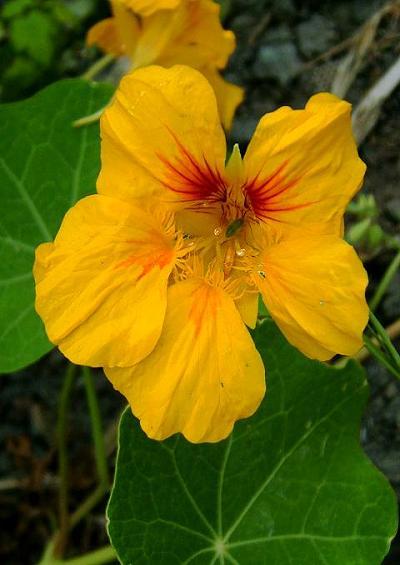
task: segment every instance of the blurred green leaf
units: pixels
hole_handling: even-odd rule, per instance
[[[34,2],[31,0],[8,0],[4,5],[1,11],[1,16],[5,19],[11,19],[22,14],[26,10],[31,8],[34,6]]]
[[[56,46],[56,39],[58,28],[54,20],[48,14],[37,11],[32,11],[24,16],[12,20],[10,27],[10,41],[14,48],[18,52],[24,52],[30,55],[36,61],[44,66],[48,66],[53,59]]]
[[[2,260],[0,264],[0,372],[12,372],[35,361],[52,347],[47,339],[41,322],[34,310],[34,287],[31,273],[35,248],[39,243],[52,240],[66,211],[80,198],[95,191],[95,183],[99,168],[99,133],[97,124],[77,130],[71,125],[74,120],[102,108],[110,98],[111,88],[105,85],[97,85],[78,80],[67,80],[52,85],[26,101],[0,105],[0,252]]]
[[[36,79],[40,71],[37,64],[30,59],[24,56],[17,56],[6,69],[3,75],[3,79],[8,85],[17,84],[19,88],[24,88],[32,84]]]
[[[95,9],[97,5],[97,0],[66,0],[66,6],[78,19],[82,20],[88,17]]]
[[[220,17],[223,22],[226,19],[230,12],[232,7],[232,3],[231,0],[217,0],[221,7]]]
[[[201,564],[280,565],[284,564],[309,565],[380,564],[396,531],[397,511],[395,496],[384,476],[371,463],[359,447],[359,425],[368,392],[363,370],[353,361],[339,370],[305,358],[285,341],[271,322],[266,321],[255,332],[256,343],[266,365],[268,379],[267,396],[254,417],[236,424],[232,437],[218,444],[192,445],[178,435],[164,442],[147,439],[129,410],[125,412],[120,422],[119,445],[115,482],[108,508],[109,534],[123,564]]]
[[[357,246],[361,245],[366,237],[371,225],[371,219],[368,217],[355,223],[348,228],[346,236],[346,240],[351,244]]]
[[[0,41],[2,41],[6,36],[6,29],[4,23],[0,21]]]

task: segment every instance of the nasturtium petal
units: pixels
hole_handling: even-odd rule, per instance
[[[208,67],[201,69],[202,74],[207,78],[213,88],[217,101],[220,118],[225,130],[229,131],[231,128],[233,120],[237,107],[240,105],[244,98],[244,89],[241,87],[225,80],[217,69]]]
[[[324,360],[331,358],[334,354],[353,355],[363,346],[362,335],[368,320],[368,308],[365,298],[365,290],[368,281],[366,273],[360,260],[351,246],[335,236],[303,237],[299,234],[292,234],[291,238],[279,242],[266,249],[260,260],[263,277],[257,276],[256,280],[269,312],[289,341],[309,357]]]
[[[163,439],[179,431],[191,442],[214,442],[225,438],[231,431],[236,420],[250,416],[256,410],[264,395],[265,389],[264,368],[250,336],[237,311],[233,299],[222,289],[211,285],[201,279],[192,279],[175,284],[169,288],[166,317],[161,337],[152,353],[140,363],[129,369],[105,369],[107,375],[115,387],[123,393],[130,403],[133,412],[140,420],[143,429],[150,438]]]
[[[159,33],[165,32],[164,47],[159,52],[158,57],[152,61],[163,66],[169,67],[177,63],[187,65],[193,68],[200,69],[206,66],[222,69],[226,66],[229,57],[235,49],[235,37],[232,31],[223,30],[219,16],[220,6],[212,0],[197,0],[194,2],[186,1],[181,4],[172,17],[166,12],[158,14],[154,14],[153,19],[148,21],[148,27],[154,33],[157,23],[164,23],[165,31],[160,29]],[[143,48],[151,47],[151,43],[143,38]]]
[[[174,194],[165,185],[168,166],[174,166],[188,154],[199,163],[203,163],[206,155],[209,167],[219,170],[223,168],[226,151],[226,140],[220,123],[215,96],[209,83],[199,72],[184,66],[176,66],[168,70],[160,67],[153,66],[135,71],[123,78],[113,101],[101,117],[102,144],[101,153],[102,167],[97,186],[99,192],[125,199],[148,198],[152,193],[170,202]]]
[[[80,198],[94,192],[100,164],[99,156],[100,148],[98,123],[81,128],[73,128],[71,123],[79,118],[92,113],[103,107],[109,101],[113,89],[108,85],[72,79],[53,84],[26,100],[0,105],[0,351],[0,373],[13,372],[34,362],[51,349],[52,345],[47,338],[41,321],[34,308],[34,286],[32,267],[36,246],[45,241],[51,241],[55,235],[65,212]]]
[[[89,46],[95,45],[102,50],[113,55],[118,56],[125,54],[125,48],[121,37],[115,23],[115,18],[111,17],[98,22],[89,29],[86,40]]]
[[[248,179],[247,189],[254,209],[259,217],[277,223],[303,224],[322,223],[331,224],[331,233],[340,233],[341,218],[349,201],[360,187],[364,176],[365,166],[359,157],[351,129],[350,104],[328,93],[321,93],[311,97],[304,110],[293,110],[286,106],[266,115],[261,119],[251,140],[244,158]]]
[[[256,325],[258,315],[259,299],[259,294],[256,292],[246,292],[234,302],[245,324],[250,328],[254,329]]]
[[[178,7],[182,2],[186,2],[186,0],[112,0],[116,3],[119,3],[124,6],[130,9],[136,13],[144,17],[147,17],[151,15],[155,12],[161,10],[172,10]]]
[[[129,366],[143,359],[154,347],[160,334],[166,307],[167,281],[174,264],[175,254],[172,243],[162,229],[162,224],[149,214],[124,202],[106,196],[94,195],[80,201],[66,215],[54,243],[40,246],[37,252],[34,272],[36,279],[36,310],[44,321],[48,337],[72,362],[94,366]]]
[[[142,28],[141,20],[131,10],[118,0],[111,0],[114,25],[117,37],[121,47],[122,54],[132,58],[134,55],[138,42],[140,39]],[[104,51],[106,52],[110,52],[105,46]]]
[[[212,563],[251,565],[381,565],[397,528],[397,500],[386,478],[372,465],[360,448],[359,433],[361,417],[369,394],[364,372],[358,364],[349,361],[343,369],[336,369],[304,357],[289,344],[271,322],[263,322],[254,332],[255,341],[268,371],[268,393],[254,416],[236,424],[230,438],[217,444],[192,445],[180,436],[161,442],[150,441],[127,409],[120,422],[119,446],[114,485],[107,511],[109,536],[122,564],[206,565]]]

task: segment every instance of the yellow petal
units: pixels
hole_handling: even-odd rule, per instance
[[[255,412],[265,393],[264,368],[260,357],[237,311],[233,301],[221,288],[211,286],[201,279],[192,279],[175,284],[169,289],[167,310],[163,332],[155,349],[144,361],[129,369],[106,369],[106,373],[115,387],[126,396],[135,415],[140,419],[142,428],[150,438],[163,439],[180,431],[190,442],[216,442],[226,437],[231,431],[236,420],[247,417]]]
[[[215,69],[208,68],[206,69],[202,69],[202,72],[213,88],[216,96],[221,121],[226,131],[231,130],[232,123],[237,107],[240,105],[244,98],[244,89],[236,85],[225,80],[221,75],[219,71]]]
[[[327,360],[335,354],[353,355],[363,346],[362,334],[368,320],[368,307],[365,300],[365,289],[368,281],[366,273],[360,260],[351,246],[335,236],[325,235],[318,238],[295,238],[280,242],[266,250],[261,260],[260,272],[263,276],[257,276],[258,285],[268,310],[290,343],[312,358]]]
[[[176,66],[170,69],[150,67],[134,71],[123,79],[112,103],[105,111],[101,119],[102,145],[101,149],[102,167],[98,182],[98,192],[126,199],[140,198],[155,194],[166,202],[170,202],[186,190],[185,171],[184,167],[193,168],[196,175],[202,166],[206,174],[224,169],[226,150],[226,141],[219,119],[215,97],[209,83],[199,72],[184,66]],[[211,174],[210,190],[215,188]],[[197,183],[203,191],[203,183]]]
[[[182,2],[182,0],[114,0],[130,9],[143,17],[147,17],[151,15],[155,12],[161,10],[172,10],[178,7]]]
[[[160,41],[157,53],[151,61],[147,60],[146,64],[155,63],[168,67],[177,64],[184,64],[199,69],[208,66],[220,68],[224,68],[227,63],[229,57],[235,49],[235,37],[233,32],[222,29],[219,15],[221,6],[211,0],[190,0],[181,3],[179,7],[173,12],[160,12],[145,20],[140,50],[138,48],[138,65],[143,65],[142,57],[146,57],[145,52],[152,50],[153,44]]]
[[[161,331],[166,307],[167,281],[175,261],[175,253],[170,240],[157,219],[126,203],[107,197],[96,195],[81,200],[67,213],[54,243],[40,246],[37,251],[34,272],[36,283],[36,309],[43,320],[50,340],[73,362],[94,366],[129,366],[141,360],[153,349]]]
[[[244,323],[250,328],[254,329],[256,325],[258,314],[258,304],[259,294],[256,292],[245,292],[242,297],[235,301],[236,306],[241,316]]]
[[[267,222],[299,224],[330,223],[332,227],[331,233],[339,233],[341,217],[349,200],[360,187],[366,167],[358,156],[351,128],[350,105],[330,94],[319,94],[312,97],[304,110],[295,110],[285,107],[266,115],[262,118],[250,143],[244,158],[248,179],[246,190],[256,214]]]
[[[97,23],[89,29],[86,39],[87,44],[90,46],[95,45],[103,51],[117,56],[125,54],[125,47],[116,24],[115,18],[111,17],[103,20]]]
[[[114,16],[113,20],[118,38],[123,48],[122,54],[126,54],[128,57],[133,58],[142,33],[142,26],[139,19],[124,3],[119,0],[111,0],[112,11]]]

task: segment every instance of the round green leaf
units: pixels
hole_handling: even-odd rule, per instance
[[[67,80],[52,85],[28,100],[0,106],[0,296],[0,372],[12,372],[35,361],[52,347],[47,339],[41,322],[34,310],[34,286],[31,274],[35,248],[39,243],[52,240],[66,211],[80,198],[94,192],[96,179],[99,169],[99,129],[97,123],[80,129],[72,128],[72,122],[103,107],[111,96],[111,86],[91,84],[78,80]]]
[[[266,321],[255,331],[255,339],[267,368],[268,388],[267,396],[254,417],[236,424],[231,438],[217,444],[192,445],[178,435],[162,443],[147,439],[128,409],[123,415],[120,423],[119,446],[115,482],[108,508],[109,535],[122,563],[169,565],[177,564],[304,565],[377,565],[381,563],[396,529],[397,516],[395,496],[385,478],[364,455],[359,444],[359,425],[368,392],[363,370],[353,361],[340,370],[306,359],[286,342],[271,322]]]

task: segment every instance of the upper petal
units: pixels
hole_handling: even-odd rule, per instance
[[[261,258],[261,276],[257,276],[256,280],[268,310],[290,343],[312,358],[327,360],[336,354],[353,355],[363,346],[362,334],[368,320],[368,308],[365,298],[365,289],[368,281],[366,273],[360,260],[351,246],[335,236],[303,237],[299,235],[285,241],[281,241],[267,249]]]
[[[262,118],[250,143],[244,158],[248,178],[246,189],[253,207],[258,217],[268,222],[297,224],[330,223],[332,233],[340,233],[341,218],[348,202],[361,185],[365,170],[365,166],[358,156],[355,142],[351,130],[350,105],[331,94],[319,94],[312,97],[304,110],[293,110],[287,106],[266,115]]]
[[[223,125],[226,131],[230,130],[237,107],[240,105],[244,98],[244,90],[243,88],[225,80],[217,69],[208,67],[200,70],[210,83],[214,90],[216,96],[220,118]]]
[[[126,48],[121,37],[114,16],[100,21],[92,26],[87,33],[86,41],[89,46],[95,45],[105,52],[118,56],[125,54],[125,50]]]
[[[163,48],[159,50],[158,57],[151,62],[160,64],[167,67],[176,64],[185,64],[197,69],[207,66],[216,67],[220,69],[225,67],[229,57],[235,49],[235,37],[232,31],[224,30],[219,17],[220,7],[217,3],[211,0],[190,0],[181,3],[179,7],[173,12],[162,12],[155,14],[144,23],[143,50],[150,47],[155,38],[153,32],[153,36],[149,42],[144,35],[151,34],[153,29],[159,26],[159,33],[164,34],[165,39]],[[160,29],[163,24],[164,30]]]
[[[101,118],[102,145],[101,150],[102,167],[98,181],[98,192],[126,199],[148,197],[153,193],[167,202],[173,200],[180,189],[176,182],[184,183],[185,167],[200,166],[207,172],[223,170],[226,151],[226,143],[224,133],[220,123],[215,96],[208,82],[199,72],[184,66],[176,66],[170,69],[151,67],[137,70],[123,78],[113,101]]]
[[[114,0],[132,10],[136,13],[144,17],[147,17],[160,10],[172,10],[176,8],[181,4],[183,0]]]
[[[167,281],[175,260],[174,246],[159,220],[126,203],[104,196],[94,195],[81,200],[67,213],[54,243],[41,245],[37,250],[34,271],[36,283],[36,309],[43,320],[50,340],[74,363],[96,366],[129,366],[143,359],[153,348],[161,332],[166,306]]]
[[[106,373],[116,388],[126,396],[134,413],[141,421],[142,428],[152,438],[163,439],[177,432],[183,433],[188,440],[193,442],[218,441],[226,437],[231,431],[236,420],[247,417],[254,413],[265,393],[264,368],[260,357],[240,317],[230,296],[220,288],[211,286],[202,279],[192,279],[175,284],[169,289],[167,310],[163,332],[155,349],[145,360],[130,369],[106,369]]]

